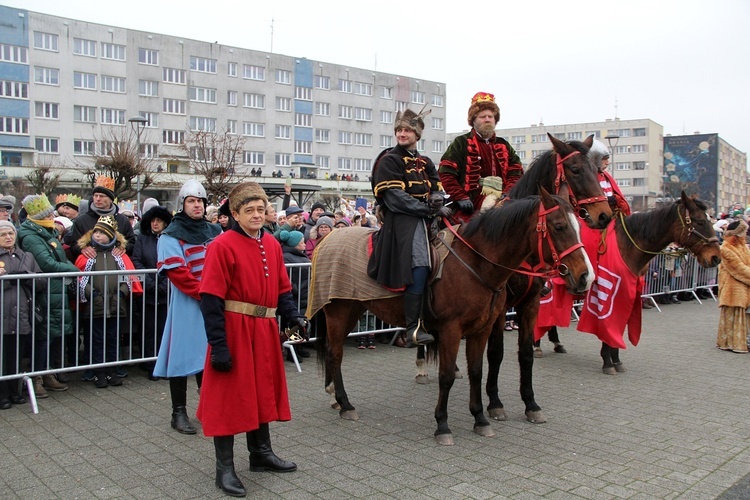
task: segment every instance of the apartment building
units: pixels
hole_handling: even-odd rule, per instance
[[[19,178],[36,164],[60,167],[69,186],[83,181],[81,171],[91,163],[93,153],[111,148],[110,137],[135,134],[133,116],[146,120],[140,137],[141,153],[150,159],[157,184],[174,185],[177,178],[194,175],[189,162],[198,152],[182,146],[194,132],[234,134],[242,139],[240,170],[262,170],[264,177],[274,172],[310,179],[349,175],[365,180],[379,151],[394,144],[393,123],[398,110],[431,108],[419,147],[426,154],[439,157],[445,149],[446,90],[443,83],[330,63],[65,18],[0,5],[0,117],[0,177]]]

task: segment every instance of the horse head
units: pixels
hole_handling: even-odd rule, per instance
[[[553,272],[564,280],[569,291],[574,294],[581,294],[589,289],[594,279],[594,270],[580,240],[580,226],[571,206],[564,198],[550,195],[547,190],[539,185],[540,200],[538,221],[535,238],[537,239],[535,246],[539,259],[552,268]]]
[[[706,205],[694,196],[690,197],[682,190],[681,199],[677,206],[679,224],[676,228],[677,237],[675,241],[683,247],[688,249],[697,259],[700,265],[705,268],[718,266],[721,260],[719,242],[712,225],[706,214]]]
[[[593,229],[603,229],[608,225],[613,215],[611,208],[599,182],[597,173],[587,156],[588,151],[593,143],[593,134],[582,142],[574,141],[567,143],[560,140],[548,133],[548,137],[552,143],[555,154],[556,171],[555,182],[555,189],[560,196],[567,196],[580,217]]]

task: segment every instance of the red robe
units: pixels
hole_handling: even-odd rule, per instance
[[[218,372],[211,367],[211,345],[208,346],[202,387],[196,417],[202,422],[204,436],[225,436],[256,430],[260,424],[291,419],[284,364],[280,344],[278,324],[276,318],[261,318],[225,311],[225,326],[227,343],[232,359],[232,369],[228,372]],[[200,291],[227,300],[241,301],[271,308],[276,307],[279,295],[291,291],[291,286],[285,266],[281,247],[271,234],[264,232],[261,240],[266,255],[261,254],[259,242],[234,231],[228,231],[219,237],[208,247]],[[268,268],[267,277],[263,267],[263,258]]]

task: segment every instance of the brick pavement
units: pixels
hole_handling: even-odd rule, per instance
[[[749,356],[719,351],[714,346],[718,311],[714,301],[663,306],[663,312],[644,311],[644,332],[640,346],[622,353],[629,372],[608,377],[600,372],[599,344],[593,336],[569,330],[560,331],[569,354],[552,354],[549,342],[543,341],[546,357],[535,361],[536,396],[549,421],[541,425],[526,423],[517,387],[518,371],[515,359],[515,333],[506,333],[506,362],[501,371],[501,396],[510,416],[508,422],[493,422],[496,438],[483,438],[473,434],[468,405],[468,380],[457,380],[449,403],[449,419],[457,445],[443,448],[432,440],[437,383],[421,387],[413,382],[415,351],[384,346],[360,352],[350,342],[345,353],[344,374],[350,398],[362,416],[359,422],[342,421],[329,406],[320,374],[312,358],[304,362],[301,374],[286,363],[294,421],[271,426],[274,449],[280,456],[298,462],[298,472],[279,475],[249,472],[243,437],[235,443],[236,467],[252,498],[479,498],[716,498],[750,472],[750,397],[746,390]],[[169,427],[170,410],[167,382],[149,382],[140,371],[132,367],[123,387],[100,390],[76,379],[68,391],[40,401],[40,413],[33,416],[28,405],[0,412],[0,498],[223,498],[214,485],[213,445],[208,437],[179,435]],[[193,413],[197,400],[192,380],[188,406]]]

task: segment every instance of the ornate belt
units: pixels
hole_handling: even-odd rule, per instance
[[[225,300],[225,310],[228,311],[242,314],[255,317],[268,318],[276,318],[276,308],[267,307],[239,301],[229,300]]]

